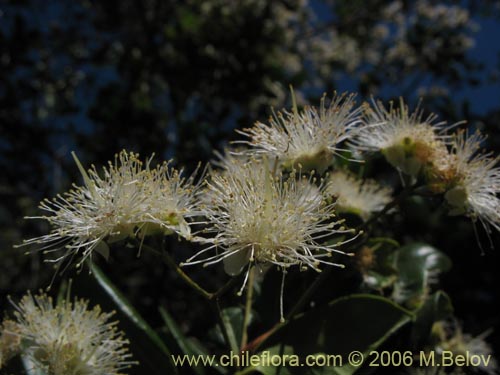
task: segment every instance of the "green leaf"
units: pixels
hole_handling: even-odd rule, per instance
[[[437,291],[437,292],[428,297],[416,313],[415,321],[413,326],[412,335],[412,339],[416,347],[420,347],[429,341],[433,324],[436,322],[446,319],[453,313],[453,309],[451,301],[448,295],[442,291]]]
[[[73,150],[71,153],[77,166],[84,180],[84,182],[86,186],[89,190],[92,195],[95,196],[96,192],[95,188],[95,184],[93,182],[90,178],[87,172],[81,163],[76,154]]]
[[[400,246],[399,242],[391,238],[387,237],[374,237],[369,239],[369,242],[370,246],[375,247],[377,248],[382,246],[395,248],[399,248]]]
[[[167,310],[160,306],[159,311],[170,334],[172,335],[180,350],[183,354],[193,356],[207,356],[210,354],[205,349],[195,343],[184,335],[179,327],[173,318],[168,312]],[[196,374],[206,374],[206,368],[204,367],[190,367]],[[222,374],[228,373],[227,372],[224,367],[214,366],[213,368]]]
[[[416,243],[400,248],[395,259],[395,267],[398,271],[398,279],[395,285],[393,296],[394,300],[399,303],[406,304],[411,307],[418,307],[421,303],[431,278],[436,277],[439,273],[447,271],[451,268],[451,260],[444,253],[429,245],[422,243]]]
[[[282,347],[300,357],[302,364],[308,355],[321,354],[333,354],[342,356],[342,367],[337,362],[337,367],[309,367],[303,366],[297,367],[287,366],[291,374],[330,374],[345,375],[354,373],[359,367],[350,367],[347,363],[347,357],[349,353],[355,350],[365,354],[377,348],[389,337],[412,319],[413,314],[390,300],[379,296],[359,294],[341,298],[331,302],[324,308],[308,312],[286,324],[269,338],[260,348],[261,352],[268,350],[274,353]],[[275,374],[277,369],[271,367],[262,372],[267,375]]]
[[[228,336],[229,341],[231,348],[235,353],[239,353],[239,349],[242,336],[243,316],[243,312],[241,308],[237,307],[231,307],[222,310],[221,313],[223,322],[225,326]]]
[[[387,276],[374,271],[368,271],[364,277],[364,283],[372,289],[377,290],[382,290],[394,284],[397,278],[395,275],[389,275]]]
[[[263,375],[275,375],[277,372],[277,367],[271,364],[266,362],[265,357],[261,357],[263,362],[259,365],[247,367],[241,371],[235,374],[238,375],[254,374],[257,372]],[[270,356],[276,355],[282,357],[293,354],[293,348],[289,346],[282,347],[280,346],[275,346],[265,351],[268,351]],[[280,366],[279,375],[293,375],[288,368],[284,366]],[[256,355],[262,355],[260,352]]]
[[[179,347],[180,351],[184,354],[190,354],[188,355],[197,354],[206,354],[204,353],[198,353],[196,349],[194,351],[187,339],[182,332],[175,321],[170,315],[164,307],[159,307],[160,314],[164,321],[169,333],[172,335]]]
[[[167,357],[168,361],[165,362],[169,365],[168,371],[170,373],[177,374],[178,372],[172,361],[172,357],[170,351],[160,337],[141,316],[125,297],[107,277],[95,263],[89,263],[92,274],[97,282],[113,301],[121,312],[141,331],[145,334],[154,345]]]

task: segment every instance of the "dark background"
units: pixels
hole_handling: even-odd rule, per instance
[[[69,153],[75,150],[84,165],[103,165],[123,148],[139,152],[144,158],[155,152],[157,161],[174,157],[175,163],[192,171],[198,161],[206,162],[238,135],[233,130],[251,125],[257,120],[265,121],[272,109],[290,105],[288,85],[294,86],[301,104],[316,104],[323,93],[355,91],[360,102],[372,95],[385,100],[402,96],[413,105],[422,97],[424,108],[450,123],[465,119],[470,127],[482,130],[489,135],[485,148],[500,151],[500,1],[373,1],[225,0],[189,1],[157,0],[84,1],[44,0],[0,0],[0,307],[5,308],[7,295],[16,296],[48,285],[55,271],[42,261],[41,254],[24,255],[23,249],[14,249],[12,245],[49,231],[45,223],[22,218],[38,214],[37,203],[69,188],[71,182],[82,182]],[[467,331],[477,336],[490,327],[495,328],[488,341],[499,348],[500,241],[498,233],[492,233],[493,249],[480,225],[477,239],[467,218],[448,218],[438,202],[422,202],[416,199],[405,202],[402,211],[407,214],[391,232],[399,241],[425,240],[449,254],[455,267],[442,278],[444,289],[451,295],[457,315]],[[206,306],[151,256],[144,254],[137,260],[135,250],[123,248],[112,252],[110,263],[102,265],[153,325],[160,324],[156,308],[160,303],[168,308],[187,333],[204,341],[205,330],[214,322],[206,318]],[[192,270],[193,277],[213,290],[224,278],[219,267]],[[170,245],[179,259],[194,251],[186,244],[170,238]],[[54,283],[72,276],[76,286],[85,276],[69,270]],[[486,250],[482,256],[478,240]],[[83,293],[92,297],[92,288]],[[231,296],[235,304],[243,302]]]

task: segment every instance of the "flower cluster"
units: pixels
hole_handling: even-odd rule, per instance
[[[208,265],[223,260],[227,273],[235,275],[241,272],[243,266],[249,262],[264,263],[271,263],[283,268],[296,265],[317,270],[320,263],[335,264],[323,258],[329,258],[332,252],[343,252],[335,248],[341,244],[331,245],[322,245],[317,242],[320,238],[348,231],[341,226],[341,220],[335,220],[334,205],[326,203],[321,191],[323,187],[316,186],[312,177],[299,175],[297,180],[294,172],[285,177],[280,171],[275,176],[265,161],[254,159],[246,161],[227,159],[225,163],[226,168],[223,173],[215,174],[207,184],[209,199],[204,209],[210,225],[206,232],[213,233],[213,245],[187,261],[187,264],[203,263]],[[220,247],[224,250],[206,259],[195,260],[198,256],[214,247]]]
[[[108,167],[103,168],[102,177],[94,166],[87,173],[75,156],[76,161],[84,180],[84,186],[74,186],[72,190],[51,200],[44,200],[39,207],[51,215],[32,218],[46,219],[53,226],[50,234],[28,240],[24,244],[40,244],[46,252],[57,251],[62,247],[66,249],[65,253],[55,261],[81,254],[81,262],[91,255],[94,250],[107,255],[109,250],[106,244],[136,235],[143,236],[160,231],[166,234],[176,233],[188,239],[192,236],[187,219],[197,215],[197,200],[200,184],[194,183],[194,178],[183,178],[180,172],[170,167],[168,162],[154,168],[150,168],[151,158],[144,163],[140,161],[137,154],[122,151]]]
[[[369,179],[363,180],[356,177],[351,173],[340,169],[330,174],[327,185],[324,193],[332,197],[336,200],[336,209],[340,212],[351,212],[357,214],[361,217],[366,220],[374,213],[381,211],[392,199],[392,188],[381,186],[374,180]]]
[[[265,155],[271,160],[276,158],[287,168],[299,167],[305,170],[325,171],[333,162],[333,157],[342,149],[340,144],[351,137],[359,122],[360,108],[353,110],[355,102],[354,95],[338,95],[333,98],[329,106],[325,104],[326,97],[322,98],[319,108],[307,107],[299,113],[295,103],[292,112],[285,111],[279,112],[272,117],[269,125],[257,122],[254,127],[239,132],[250,138],[250,141],[242,141],[252,147],[248,152],[254,155]]]
[[[64,301],[54,306],[52,299],[44,294],[33,296],[28,292],[15,307],[15,320],[9,320],[4,326],[2,337],[9,335],[12,341],[18,337],[18,351],[23,353],[32,363],[34,368],[54,375],[100,375],[104,374],[115,375],[123,374],[123,370],[134,364],[128,351],[128,342],[124,337],[123,333],[117,330],[117,322],[110,322],[113,313],[105,313],[97,306],[92,309],[88,309],[88,302],[84,300]]]
[[[360,130],[357,136],[352,141],[354,148],[359,151],[381,151],[389,163],[399,170],[409,175],[414,176],[418,175],[421,169],[433,164],[437,157],[446,151],[446,144],[450,137],[445,133],[450,127],[444,122],[436,122],[436,116],[432,114],[424,118],[422,109],[418,108],[411,114],[408,107],[401,99],[399,107],[394,107],[392,101],[388,109],[380,102],[374,102],[373,108],[367,105],[364,112],[364,126]]]
[[[462,328],[458,322],[451,322],[439,321],[434,324],[433,329],[433,335],[436,336],[437,343],[433,349],[438,353],[445,351],[451,351],[455,355],[467,355],[471,356],[476,355],[482,356],[489,359],[486,364],[482,362],[473,368],[473,372],[477,372],[494,375],[498,373],[498,363],[493,354],[491,346],[484,340],[492,331],[487,331],[477,336],[473,336],[467,333],[464,333]]]
[[[358,152],[381,152],[389,163],[402,172],[412,177],[414,181],[423,176],[429,189],[437,193],[444,193],[445,200],[450,207],[450,215],[465,215],[481,221],[488,231],[490,225],[500,231],[500,200],[498,196],[500,189],[500,156],[493,157],[492,153],[481,153],[480,149],[486,138],[478,132],[470,136],[462,130],[450,135],[449,131],[458,124],[447,126],[445,122],[436,122],[436,116],[432,114],[424,118],[422,112],[418,107],[412,114],[401,99],[399,108],[394,108],[392,102],[388,110],[380,103],[375,103],[373,108],[366,107],[363,119],[364,124],[351,141],[353,149]]]
[[[230,275],[237,275],[247,266],[245,277],[240,293],[245,286],[251,269],[254,265],[276,265],[283,271],[283,279],[289,267],[297,266],[302,270],[312,269],[319,272],[321,264],[343,267],[341,263],[331,260],[333,253],[347,254],[339,248],[350,240],[339,240],[329,243],[321,243],[326,238],[353,232],[342,226],[343,221],[335,218],[334,205],[327,203],[323,193],[324,185],[317,186],[312,175],[304,176],[294,171],[287,175],[272,169],[270,164],[265,158],[260,160],[251,157],[247,159],[228,156],[219,164],[224,166],[222,173],[213,174],[211,179],[207,184],[207,194],[205,212],[209,225],[205,232],[214,234],[209,240],[212,244],[186,261],[184,265],[202,264],[209,265],[223,261],[225,271]],[[283,320],[283,286],[280,293],[281,320]],[[206,252],[221,248],[215,255],[203,256]]]
[[[356,107],[353,95],[337,95],[329,102],[323,97],[318,108],[309,105],[300,111],[293,96],[293,110],[277,112],[267,125],[259,122],[252,127],[239,132],[248,139],[235,142],[246,146],[220,156],[210,174],[203,174],[196,183],[194,174],[187,179],[167,162],[152,169],[150,159],[143,163],[136,154],[123,151],[100,174],[94,166],[87,172],[75,157],[84,181],[84,186],[76,186],[64,195],[42,202],[41,208],[51,214],[41,217],[52,225],[52,233],[29,240],[24,244],[40,244],[48,253],[64,247],[65,251],[55,262],[80,255],[80,263],[95,252],[107,255],[109,251],[107,244],[130,237],[138,237],[142,240],[153,233],[165,235],[176,233],[187,240],[201,243],[205,246],[180,265],[187,265],[223,263],[226,272],[234,277],[246,270],[242,290],[253,267],[276,266],[285,274],[290,267],[321,271],[321,265],[343,266],[342,257],[335,259],[334,254],[353,254],[346,245],[361,234],[346,226],[350,217],[338,218],[344,213],[354,214],[366,221],[359,228],[372,225],[377,221],[372,216],[377,213],[386,214],[394,204],[391,187],[382,185],[371,179],[359,179],[342,164],[363,158],[369,153],[379,152],[401,174],[411,177],[402,181],[406,188],[419,183],[429,191],[441,195],[451,214],[462,214],[481,221],[488,231],[490,225],[500,231],[500,201],[498,197],[500,182],[499,157],[478,152],[484,139],[479,133],[469,136],[461,131],[451,135],[450,130],[459,124],[448,126],[432,114],[425,116],[419,106],[412,113],[402,99],[397,106],[393,102],[387,107],[376,101]],[[192,233],[191,224],[200,225],[196,236]]]
[[[128,237],[142,237],[157,233],[167,234],[176,233],[188,240],[206,242],[210,245],[188,260],[185,264],[211,264],[223,260],[227,273],[236,274],[251,260],[258,264],[269,263],[285,268],[295,264],[316,270],[332,252],[332,247],[323,245],[319,239],[342,234],[341,221],[333,218],[336,212],[352,212],[366,220],[374,213],[382,210],[391,200],[391,189],[380,185],[372,180],[358,180],[349,172],[336,167],[335,158],[345,149],[362,156],[367,152],[381,152],[388,162],[414,181],[422,177],[432,191],[443,194],[452,214],[464,214],[500,230],[500,202],[497,196],[500,184],[499,157],[477,153],[484,138],[478,134],[471,136],[448,133],[452,127],[437,121],[434,114],[425,116],[419,107],[412,113],[403,101],[386,107],[380,102],[366,103],[356,108],[353,94],[335,95],[328,105],[324,96],[318,108],[309,106],[300,111],[295,102],[291,111],[277,112],[267,125],[259,122],[240,133],[249,138],[238,142],[251,146],[225,155],[217,164],[223,172],[214,171],[203,190],[202,177],[196,183],[193,176],[185,178],[167,162],[152,169],[150,159],[143,163],[136,154],[123,151],[100,174],[94,166],[87,172],[75,158],[85,183],[60,196],[42,202],[41,208],[51,214],[40,218],[49,221],[53,228],[50,234],[28,240],[24,244],[40,244],[47,253],[64,247],[65,251],[56,261],[79,255],[83,261],[95,251],[107,255],[109,250],[106,244]],[[202,238],[192,235],[190,225],[195,217],[201,217],[199,224],[206,224],[205,233],[211,234]],[[330,169],[328,180],[318,180],[310,176],[315,173],[322,173]]]
[[[192,288],[208,299],[217,298],[242,278],[239,296],[247,288],[240,348],[247,349],[267,335],[261,335],[252,343],[247,340],[257,270],[262,274],[273,267],[282,273],[279,302],[280,322],[302,310],[301,304],[327,276],[316,279],[286,315],[284,309],[285,277],[291,270],[321,272],[327,267],[356,266],[366,288],[388,296],[390,301],[419,313],[437,301],[430,294],[439,273],[447,269],[449,261],[446,256],[430,246],[415,245],[401,246],[392,238],[370,236],[381,231],[380,218],[411,194],[419,192],[439,196],[451,215],[462,215],[481,222],[489,234],[490,226],[500,231],[500,157],[481,150],[485,139],[480,133],[451,132],[452,128],[432,114],[425,116],[419,106],[413,113],[403,101],[385,107],[380,101],[355,107],[354,95],[336,95],[328,104],[324,96],[318,108],[308,106],[299,111],[294,97],[292,110],[276,112],[268,124],[259,123],[239,132],[247,138],[236,142],[245,146],[225,152],[196,182],[197,170],[187,179],[167,162],[152,168],[151,158],[142,163],[137,154],[123,151],[106,167],[99,171],[93,166],[87,171],[74,156],[85,183],[40,205],[49,215],[39,217],[53,225],[50,234],[28,240],[25,244],[39,244],[45,252],[63,251],[57,262],[78,257],[80,264],[96,252],[107,256],[111,250],[107,245],[130,237],[157,254]],[[86,301],[64,302],[55,305],[44,293],[34,297],[29,293],[16,306],[15,319],[3,321],[0,334],[0,368],[15,355],[22,355],[33,367],[54,375],[120,374],[133,363],[127,348],[128,342],[110,319],[112,314],[102,313],[98,307],[90,310]],[[447,350],[460,354],[469,352],[491,354],[491,349],[481,337],[472,338],[455,329],[452,335],[437,335],[426,328],[429,344],[436,352]],[[180,267],[221,264],[232,280],[213,293],[207,292]],[[180,255],[185,261],[178,265],[168,251],[152,249],[149,243],[151,235],[167,236],[174,233],[200,247],[192,254]],[[392,172],[391,185],[363,176],[377,162],[367,156],[379,153],[398,173]],[[493,361],[481,371],[494,374],[498,365]],[[421,369],[410,368],[409,373],[419,373]]]
[[[455,135],[453,142],[452,151],[443,162],[448,173],[445,173],[443,179],[448,189],[445,194],[445,198],[451,207],[450,213],[456,215],[465,214],[479,220],[486,226],[490,223],[495,229],[500,231],[500,200],[498,196],[500,188],[500,156],[493,157],[491,153],[480,153],[480,148],[485,139],[478,131],[469,137],[465,131]]]

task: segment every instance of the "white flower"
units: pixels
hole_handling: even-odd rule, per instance
[[[344,211],[356,213],[365,220],[369,218],[371,214],[382,210],[391,200],[392,189],[379,185],[375,180],[362,180],[357,178],[349,172],[338,170],[330,174],[325,190],[325,194],[328,198],[333,196],[336,200],[336,209],[339,211]]]
[[[321,98],[320,108],[308,107],[299,112],[295,103],[292,112],[284,111],[276,113],[270,120],[269,125],[258,122],[252,127],[239,132],[251,139],[247,141],[239,141],[253,147],[248,152],[254,155],[265,155],[271,160],[277,158],[286,169],[301,166],[303,170],[317,170],[321,172],[331,165],[334,155],[341,151],[339,144],[352,136],[354,130],[359,121],[360,109],[352,110],[355,103],[353,95],[343,95],[334,96],[329,106],[325,105],[325,97]]]
[[[108,167],[103,167],[102,177],[94,166],[86,172],[76,157],[75,159],[85,182],[85,186],[76,186],[70,191],[51,200],[44,200],[39,207],[52,215],[31,218],[39,218],[47,220],[53,226],[50,234],[28,240],[24,244],[40,244],[46,252],[65,250],[63,255],[53,261],[58,262],[66,258],[81,254],[80,264],[96,250],[107,256],[109,250],[105,244],[138,234],[142,236],[161,230],[167,234],[175,232],[189,239],[191,235],[189,227],[185,219],[198,214],[196,208],[198,191],[201,184],[194,185],[192,177],[186,179],[181,177],[181,173],[172,168],[166,163],[153,169],[150,166],[151,158],[143,165],[136,154],[122,151]]]
[[[104,374],[115,375],[124,374],[120,372],[136,362],[129,361],[131,356],[128,351],[128,341],[124,338],[123,333],[118,331],[116,326],[118,322],[108,322],[114,313],[103,313],[98,305],[89,311],[87,301],[77,300],[73,303],[66,301],[54,306],[51,298],[44,294],[33,297],[29,292],[16,306],[15,314],[18,334],[23,338],[23,354],[28,355],[36,368],[54,375],[100,375]]]
[[[333,236],[353,232],[341,226],[343,221],[335,220],[333,204],[327,204],[320,188],[314,185],[312,178],[297,177],[293,171],[287,178],[281,174],[275,175],[266,160],[259,161],[252,159],[247,162],[237,159],[228,158],[222,165],[227,164],[225,172],[213,175],[207,185],[207,207],[204,208],[208,223],[207,233],[214,233],[213,237],[206,240],[212,244],[190,258],[181,265],[192,265],[202,263],[206,266],[223,261],[226,272],[231,275],[237,275],[248,265],[241,292],[246,284],[250,269],[254,265],[275,265],[281,268],[284,275],[289,267],[298,266],[303,270],[310,268],[319,272],[321,263],[343,267],[343,265],[330,260],[333,253],[347,254],[338,248],[351,240],[321,243],[322,239]],[[281,316],[283,320],[283,285],[280,298]],[[214,248],[217,254],[209,254]]]
[[[435,122],[436,117],[433,113],[424,119],[422,110],[418,107],[411,115],[408,108],[401,99],[397,109],[391,101],[389,108],[385,108],[381,102],[374,102],[372,107],[365,105],[364,126],[360,127],[357,137],[350,141],[356,151],[381,151],[389,162],[395,167],[408,175],[415,176],[421,171],[422,167],[426,167],[436,159],[435,154],[446,150],[446,144],[450,138],[444,133],[455,125],[445,127],[445,122]]]
[[[209,205],[205,209],[210,227],[209,231],[215,233],[214,244],[193,257],[187,263],[199,263],[212,264],[236,255],[247,259],[242,263],[248,263],[249,259],[258,263],[271,263],[284,268],[294,265],[306,266],[317,270],[321,263],[334,264],[322,258],[331,257],[331,252],[342,252],[333,245],[320,245],[317,240],[326,236],[348,231],[340,227],[340,222],[334,221],[334,207],[325,202],[320,190],[307,179],[301,178],[297,182],[294,175],[287,177],[279,176],[275,178],[265,163],[254,160],[247,163],[235,164],[225,173],[214,175],[207,185],[211,200]],[[221,247],[223,251],[206,259],[192,261],[213,247]],[[241,267],[233,269],[226,266],[226,270],[231,274],[240,273]]]
[[[452,334],[446,337],[446,331],[441,334],[441,341],[437,347],[437,352],[448,351],[452,351],[455,356],[460,355],[481,356],[489,359],[487,364],[482,361],[477,366],[470,366],[470,370],[474,372],[490,374],[497,374],[498,364],[495,358],[494,359],[492,348],[484,339],[491,333],[490,329],[480,335],[475,337],[469,334],[464,334],[461,327],[456,322],[455,325],[449,326],[444,326],[445,330],[452,330]]]
[[[152,174],[152,181],[150,181],[150,188],[147,194],[150,194],[149,201],[143,220],[144,225],[140,227],[142,235],[146,235],[159,230],[166,234],[174,232],[189,240],[193,239],[190,227],[186,219],[190,220],[190,224],[194,223],[193,218],[204,214],[199,207],[199,197],[203,180],[204,170],[200,175],[197,182],[195,180],[198,173],[199,167],[188,177],[183,177],[183,170],[177,170],[169,166],[169,162],[165,162],[162,166],[157,168]]]
[[[465,133],[459,133],[455,136],[448,165],[451,170],[448,177],[450,187],[444,197],[453,209],[449,212],[455,215],[464,214],[481,221],[487,229],[488,223],[500,231],[500,200],[498,196],[500,189],[500,169],[499,164],[500,156],[492,157],[492,153],[478,153],[480,147],[485,138],[477,132],[470,137]]]
[[[493,356],[493,351],[491,347],[485,340],[485,338],[490,332],[487,331],[483,334],[476,337],[469,335],[464,335],[463,340],[464,340],[463,344],[464,346],[462,352],[458,351],[460,355],[470,353],[473,355],[477,355],[482,356],[485,358],[490,358],[490,362],[486,365],[482,360],[477,367],[479,369],[485,373],[495,375],[493,374],[498,374],[498,365],[497,361]]]

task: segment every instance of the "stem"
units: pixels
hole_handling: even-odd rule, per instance
[[[238,277],[233,277],[215,292],[208,292],[186,274],[177,264],[169,254],[165,251],[159,251],[148,245],[141,243],[140,246],[144,249],[153,253],[161,257],[163,262],[170,267],[190,286],[199,294],[208,300],[212,300],[220,297],[223,295],[235,285],[239,279]]]
[[[167,252],[163,251],[162,254],[162,260],[168,265],[194,290],[203,297],[210,301],[213,297],[213,293],[208,292],[192,279],[181,269],[173,259]]]
[[[183,280],[196,292],[203,297],[208,300],[212,299],[215,294],[208,292],[192,279],[181,269],[170,255],[165,251],[159,251],[148,245],[142,243],[141,248],[160,256],[163,262],[168,266],[174,270],[177,274]]]
[[[329,267],[322,271],[321,273],[314,281],[309,287],[304,294],[302,294],[298,301],[295,304],[286,316],[284,321],[287,321],[293,318],[299,310],[303,307],[318,288],[327,278],[331,274],[333,267]]]
[[[223,319],[221,310],[218,298],[216,298],[210,301],[211,308],[212,306],[213,311],[217,318],[217,322],[221,330],[226,344],[230,350],[234,349],[231,346],[228,332],[227,331],[226,326]]]
[[[192,279],[181,269],[170,255],[164,250],[160,251],[148,245],[141,243],[140,246],[144,249],[160,256],[163,262],[174,270],[181,278],[188,285],[196,292],[207,300],[217,318],[217,322],[220,328],[226,343],[230,350],[232,350],[227,330],[223,320],[222,314],[219,302],[219,297],[221,296],[235,284],[238,279],[239,278],[233,277],[225,284],[215,292],[213,293],[208,292]]]
[[[216,299],[220,297],[224,294],[230,289],[234,286],[239,279],[238,277],[232,277],[229,281],[217,290],[216,292],[212,293],[212,299]]]
[[[248,332],[247,332],[250,319],[252,303],[254,282],[254,271],[255,267],[251,266],[249,273],[248,285],[247,289],[245,309],[243,322],[242,335],[241,343],[240,347],[243,349],[247,344],[248,340]]]

